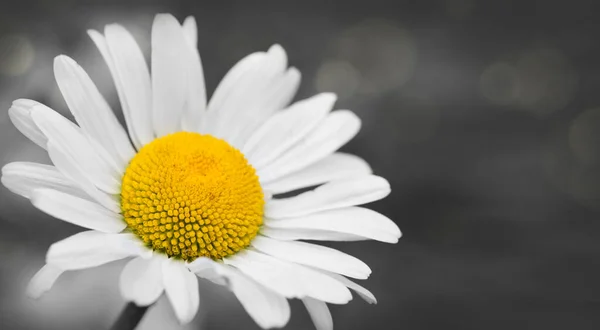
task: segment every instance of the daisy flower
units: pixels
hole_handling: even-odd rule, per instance
[[[9,112],[13,124],[26,136],[47,151],[53,166],[19,161],[3,166],[2,183],[10,190],[30,200],[35,207],[56,218],[88,229],[49,246],[44,267],[31,280],[28,293],[36,298],[48,290],[63,272],[99,266],[119,259],[130,258],[120,275],[119,288],[125,300],[147,307],[165,293],[180,323],[190,322],[197,312],[199,300],[197,276],[229,288],[260,327],[284,327],[290,316],[289,298],[301,298],[318,329],[331,329],[333,324],[327,304],[345,304],[352,299],[351,289],[371,304],[377,301],[369,291],[347,278],[366,279],[372,271],[364,262],[343,252],[304,241],[351,241],[371,239],[394,244],[401,234],[394,222],[377,212],[357,206],[384,198],[391,191],[387,180],[371,174],[370,166],[361,158],[336,151],[357,134],[361,120],[349,110],[332,111],[336,96],[327,92],[289,105],[301,80],[297,68],[288,68],[286,54],[279,44],[241,59],[226,75],[207,101],[194,18],[189,17],[181,25],[171,14],[156,15],[151,32],[151,60],[149,68],[136,41],[121,25],[107,25],[103,33],[87,31],[106,62],[115,83],[127,127],[123,128],[89,76],[73,59],[63,55],[56,57],[53,71],[60,90],[77,123],[73,123],[45,105],[26,99],[15,100]],[[293,197],[278,198],[283,192]]]

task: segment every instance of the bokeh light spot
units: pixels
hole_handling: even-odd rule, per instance
[[[337,94],[339,99],[344,99],[352,96],[360,86],[360,74],[352,64],[346,61],[327,61],[321,65],[317,72],[315,82],[316,89],[320,92],[333,92]]]
[[[417,60],[417,49],[410,32],[386,20],[367,20],[346,30],[335,45],[338,58],[343,58],[353,65],[359,73],[361,78],[358,92],[366,94],[379,94],[403,86],[413,75]]]
[[[14,35],[6,35],[0,38],[0,74],[8,76],[18,76],[27,72],[31,67],[35,58],[35,50],[32,42],[26,36],[13,34]]]

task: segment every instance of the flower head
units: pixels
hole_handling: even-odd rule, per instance
[[[337,250],[300,240],[335,241],[372,239],[395,244],[400,236],[399,228],[387,217],[358,205],[381,199],[391,191],[386,179],[372,175],[368,164],[356,156],[335,152],[358,132],[361,122],[350,110],[331,111],[336,97],[328,92],[289,105],[301,80],[298,70],[287,67],[286,54],[280,45],[245,57],[228,72],[207,103],[202,67],[196,45],[196,23],[191,17],[181,25],[171,14],[156,15],[152,30],[151,71],[133,37],[120,25],[108,25],[103,33],[88,31],[107,64],[116,85],[128,130],[124,129],[88,75],[75,61],[63,55],[56,57],[54,70],[57,82],[77,125],[51,109],[33,100],[16,100],[8,112],[13,123],[25,135],[47,151],[54,165],[18,162],[8,164],[2,168],[2,183],[14,192],[30,199],[34,206],[54,217],[89,229],[53,244],[48,251],[45,266],[31,279],[30,294],[36,297],[47,291],[63,272],[93,267],[120,259],[131,258],[121,273],[120,286],[123,297],[143,307],[154,303],[164,291],[181,323],[189,322],[198,310],[197,276],[228,287],[262,328],[283,327],[290,317],[289,298],[301,298],[319,329],[332,328],[332,321],[326,303],[345,304],[352,298],[350,288],[371,303],[376,301],[371,293],[346,277],[366,279],[371,271],[364,262]],[[285,198],[273,196],[315,186],[319,187]]]

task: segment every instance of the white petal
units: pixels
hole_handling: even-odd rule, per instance
[[[128,130],[129,136],[137,149],[140,149],[143,145],[136,132],[134,120],[132,119],[132,115],[123,86],[123,84],[120,79],[118,71],[111,54],[105,37],[100,32],[93,30],[87,30],[88,34],[98,48],[108,67],[114,82],[121,105],[122,110]],[[151,127],[149,133],[152,134]]]
[[[19,99],[12,102],[12,105],[8,112],[10,118],[14,125],[19,131],[33,142],[45,149],[46,149],[47,138],[36,125],[31,117],[31,109],[35,106],[42,105],[35,101],[24,99]]]
[[[295,70],[288,72],[284,71],[287,64],[287,58],[284,50],[278,45],[273,45],[268,52],[257,60],[252,57],[243,60],[230,71],[223,80],[222,85],[227,87],[223,94],[218,88],[209,104],[209,113],[213,111],[215,116],[211,121],[210,133],[231,143],[237,137],[247,133],[248,126],[255,127],[275,111],[283,108],[282,102],[289,101],[289,88],[295,93],[295,86],[299,80],[299,73]],[[233,145],[240,148],[243,143]]]
[[[39,188],[49,188],[82,198],[89,199],[90,197],[73,182],[61,173],[53,166],[27,162],[14,162],[6,165],[2,168],[2,175],[1,182],[11,191],[26,198],[30,198],[32,191]]]
[[[372,173],[371,169],[367,162],[356,156],[338,152],[326,157],[326,158],[311,165],[301,170],[288,175],[284,177],[270,182],[263,185],[263,189],[274,194],[279,194],[299,189],[319,185],[331,181],[366,175]]]
[[[77,185],[97,202],[108,209],[118,214],[121,210],[119,203],[111,196],[98,189],[87,176],[83,170],[67,155],[61,150],[55,147],[53,143],[48,143],[47,147],[49,156],[53,163],[59,171],[73,182],[77,183]]]
[[[190,271],[202,278],[207,279],[218,285],[227,285],[226,279],[219,273],[217,271],[219,264],[215,262],[211,259],[206,257],[199,257],[192,262],[187,264],[186,265]]]
[[[290,315],[290,308],[286,298],[281,295],[276,293],[256,282],[232,267],[215,262],[208,258],[201,257],[195,260],[191,263],[187,265],[190,270],[199,276],[210,280],[218,284],[228,286],[236,296],[250,316],[256,321],[258,325],[265,329],[276,327],[282,327],[288,322]]]
[[[274,199],[268,202],[265,208],[265,216],[272,218],[276,218],[295,217],[332,209],[364,204],[382,199],[390,193],[390,185],[384,178],[371,175],[365,175],[357,178],[348,178],[329,182],[311,191],[306,192],[293,197],[281,199]]]
[[[183,27],[183,32],[187,42],[186,51],[180,54],[183,62],[187,63],[187,88],[186,101],[181,120],[181,125],[182,129],[188,131],[199,132],[201,127],[201,123],[204,119],[206,112],[207,100],[203,69],[199,52],[196,46],[196,24],[194,18],[190,16],[185,21]],[[194,32],[188,31],[193,29]],[[193,38],[193,42],[189,39]]]
[[[36,273],[30,281],[26,291],[28,296],[34,299],[41,297],[45,292],[49,291],[54,284],[58,278],[64,271],[52,265],[46,264]]]
[[[165,291],[172,305],[176,315],[181,324],[185,324],[191,321],[197,313],[199,305],[199,299],[198,284],[196,276],[186,268],[183,262],[167,259],[162,264],[162,269]]]
[[[264,122],[275,113],[287,106],[295,95],[300,84],[301,74],[297,69],[292,67],[288,70],[279,78],[274,79],[264,92],[259,93],[264,96],[256,101],[258,102],[251,107],[250,103],[244,111],[238,113],[230,124],[234,127],[230,130],[231,134],[227,134],[226,138],[231,144],[237,148],[242,148],[247,141]]]
[[[109,49],[105,36],[95,30],[90,29],[86,31],[100,52],[108,67],[116,87],[116,89],[121,105],[122,110],[126,123],[128,129],[128,133],[135,147],[139,149],[143,145],[139,144],[139,140],[132,125],[131,112],[127,103],[126,97],[124,95],[123,87],[118,75],[117,69]]]
[[[349,111],[345,110],[339,110],[331,113],[326,117],[316,129],[283,154],[276,160],[258,171],[261,183],[264,184],[304,168],[326,157],[338,149],[345,144],[357,134],[360,128],[360,120],[356,115]]]
[[[118,92],[128,129],[133,142],[138,149],[153,140],[154,136],[151,117],[152,94],[150,73],[143,54],[136,41],[126,29],[116,24],[112,24],[105,27],[105,39],[102,39],[100,34],[89,33],[98,47],[109,67]]]
[[[400,230],[394,222],[382,214],[362,207],[350,207],[346,208],[317,213],[301,217],[275,220],[271,219],[265,219],[265,225],[272,228],[295,230],[313,229],[355,235],[389,243],[397,243],[401,235]]]
[[[396,243],[401,236],[401,232],[395,223],[388,218],[381,214],[372,210],[360,207],[349,207],[335,210],[326,211],[305,216],[293,218],[273,220],[274,219],[265,219],[265,225],[272,228],[293,230],[298,229],[300,230],[311,229],[355,235],[389,243]]]
[[[358,293],[360,297],[370,304],[376,304],[377,301],[374,295],[370,291],[358,284],[352,281],[341,275],[328,272],[324,271],[322,272],[326,274],[337,280],[345,285],[350,289]]]
[[[188,72],[190,64],[189,57],[185,55],[190,49],[179,23],[171,14],[157,14],[152,27],[152,54],[151,61],[152,69],[153,117],[154,131],[157,137],[176,132],[181,130],[181,121],[188,93]]]
[[[311,297],[332,303],[339,304],[344,304],[351,300],[351,295],[345,286],[330,277],[316,271],[300,265],[291,263],[257,252],[246,250],[224,260],[225,264],[230,264],[239,269],[244,273],[263,285],[284,296],[290,298],[296,298]]]
[[[233,66],[227,73],[221,81],[210,99],[208,106],[208,121],[202,123],[203,131],[213,134],[217,125],[220,121],[221,110],[226,102],[231,98],[231,96],[235,91],[237,86],[248,76],[258,69],[266,57],[265,52],[256,52],[245,57]]]
[[[131,145],[127,134],[118,121],[108,104],[85,71],[73,60],[66,56],[62,55],[55,58],[54,65],[54,70],[56,81],[69,108],[79,124],[88,134],[102,145],[117,161],[120,166],[124,168],[135,154],[134,150]]]
[[[126,224],[120,215],[108,210],[97,203],[52,189],[43,188],[34,190],[31,196],[31,201],[34,206],[46,213],[57,218],[88,229],[96,230],[108,233],[117,233],[123,230],[126,226]]]
[[[46,262],[58,268],[65,270],[74,270],[94,267],[131,256],[135,256],[142,255],[148,251],[142,244],[140,240],[131,234],[108,234],[95,231],[86,231],[74,235],[51,245],[47,253]]]
[[[161,265],[164,259],[155,257],[156,258],[145,259],[141,257],[137,257],[128,262],[122,271],[120,277],[120,289],[122,294],[126,301],[131,301],[140,306],[148,306],[155,302],[160,296],[164,290]]]
[[[260,231],[262,235],[281,240],[289,241],[290,240],[305,240],[328,241],[358,241],[369,240],[366,237],[343,233],[333,231],[329,231],[313,229],[290,229],[274,228],[267,226],[263,226]]]
[[[62,152],[81,168],[86,175],[98,188],[110,193],[120,193],[120,174],[111,163],[111,160],[104,159],[97,151],[100,146],[95,146],[81,131],[78,127],[54,111],[44,108],[34,107],[31,114],[33,119],[36,124],[54,146]]]
[[[281,295],[276,293],[257,283],[231,267],[222,266],[219,271],[229,279],[229,286],[245,309],[258,325],[264,329],[275,328],[279,328],[286,325],[290,317],[290,308],[287,299]]]
[[[274,257],[309,266],[360,279],[367,279],[372,270],[362,261],[354,257],[334,249],[323,246],[302,242],[282,241],[261,236],[256,236],[252,241],[252,246],[261,251]]]
[[[183,26],[184,34],[186,38],[186,39],[190,44],[192,47],[196,48],[197,46],[197,31],[198,33],[197,24],[195,18],[192,16],[188,16],[184,21]]]
[[[271,162],[278,156],[303,138],[319,124],[331,110],[336,100],[335,94],[329,93],[323,93],[295,103],[285,110],[277,113],[267,120],[249,139],[244,145],[242,151],[255,168],[259,168]]]
[[[311,298],[303,298],[302,300],[317,330],[333,330],[333,320],[330,312],[325,302]]]

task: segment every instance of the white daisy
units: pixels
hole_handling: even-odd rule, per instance
[[[86,72],[72,58],[62,55],[55,58],[54,71],[58,85],[78,126],[48,107],[31,100],[17,99],[8,112],[16,128],[47,151],[54,166],[22,162],[9,163],[2,170],[2,183],[12,191],[29,199],[35,207],[57,218],[89,229],[54,244],[48,250],[45,266],[33,277],[28,292],[35,297],[50,289],[62,272],[88,268],[125,258],[132,258],[122,270],[119,286],[124,298],[140,306],[151,305],[164,291],[181,323],[189,322],[197,312],[199,301],[197,276],[228,287],[259,326],[264,328],[283,327],[291,316],[287,298],[301,298],[318,329],[332,329],[333,323],[326,303],[344,304],[352,299],[350,288],[372,304],[376,298],[366,289],[346,278],[366,279],[371,271],[365,263],[340,251],[299,240],[350,241],[372,239],[395,244],[402,233],[392,221],[375,211],[355,206],[384,198],[391,190],[386,179],[372,175],[368,164],[356,156],[335,152],[358,133],[361,121],[349,110],[331,111],[336,98],[327,92],[289,105],[300,82],[300,73],[294,68],[288,68],[285,51],[277,44],[267,51],[250,54],[228,72],[207,103],[202,67],[197,48],[196,22],[189,16],[181,26],[172,15],[160,14],[154,20],[151,36],[152,48],[150,71],[134,38],[121,25],[107,25],[103,33],[88,31],[108,65],[116,86],[127,126],[125,131]],[[319,185],[315,189],[285,199],[271,196]]]

